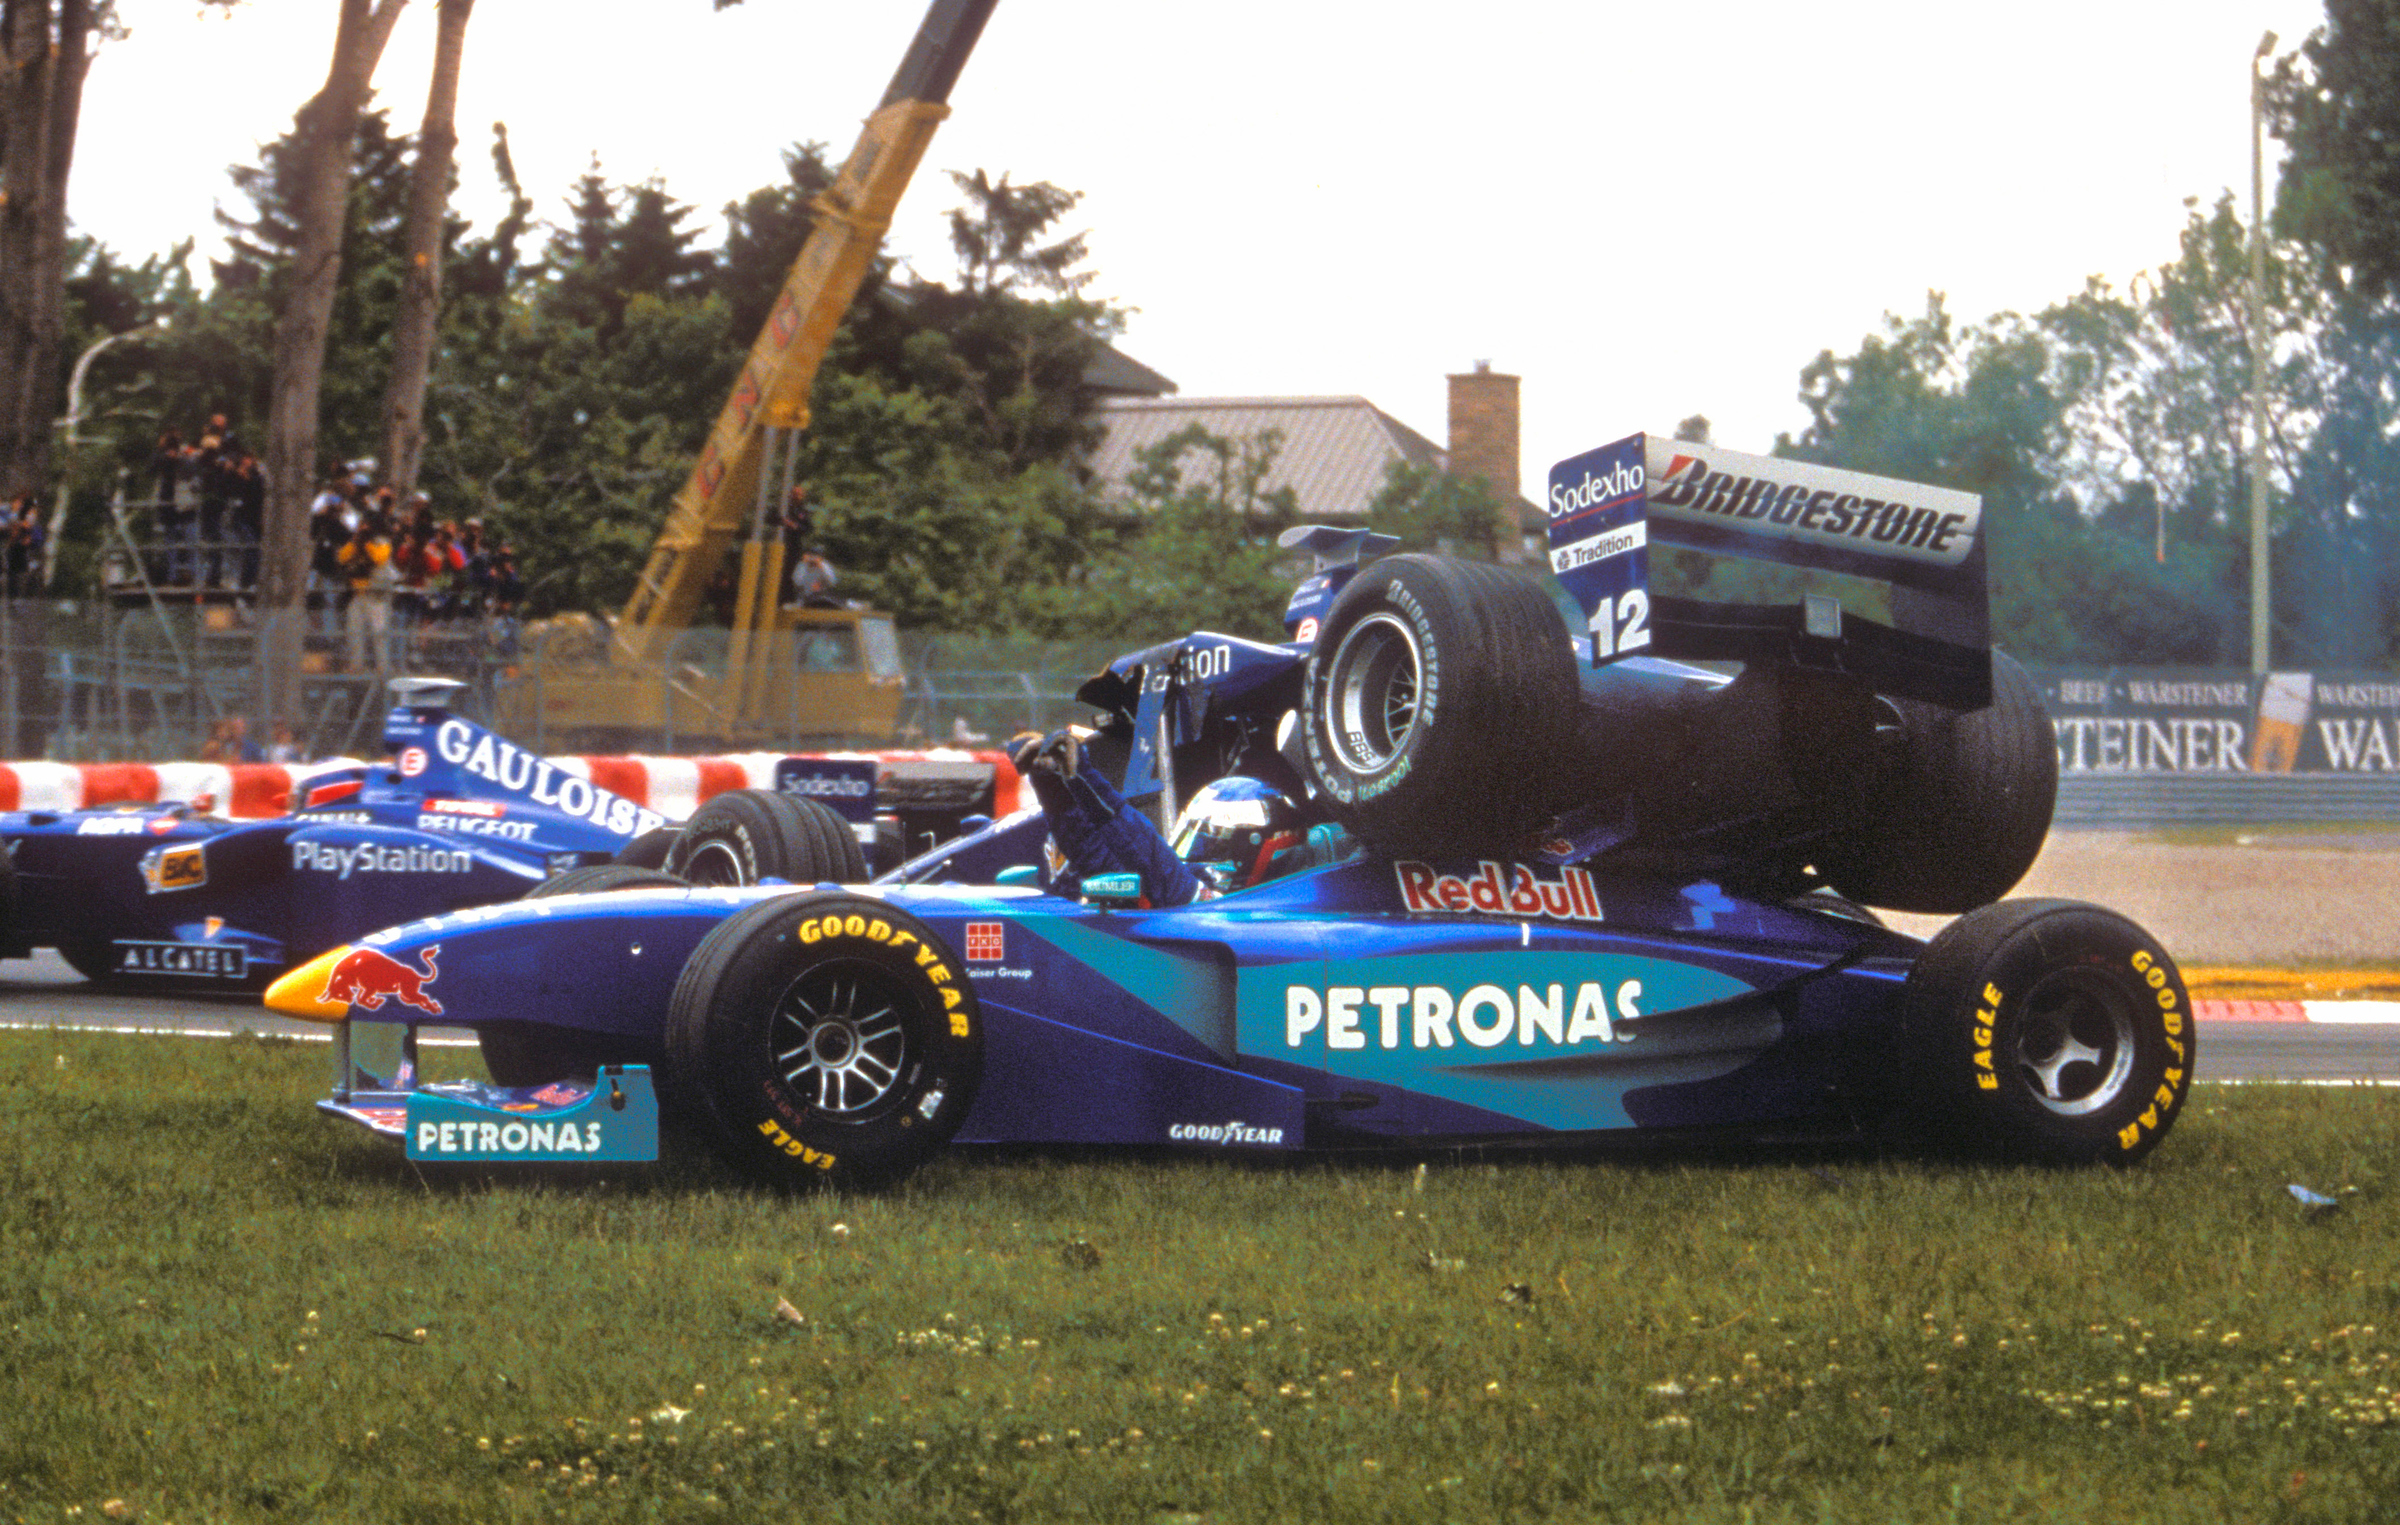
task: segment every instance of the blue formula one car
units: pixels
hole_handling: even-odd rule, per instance
[[[298,781],[296,809],[275,819],[228,821],[182,804],[76,811],[0,812],[0,957],[52,946],[89,979],[134,986],[190,990],[253,988],[329,947],[403,920],[524,896],[677,876],[707,882],[751,882],[783,871],[789,833],[817,823],[768,791],[741,791],[711,801],[681,827],[448,711],[448,679],[402,679],[383,733],[387,762],[317,771]],[[837,867],[864,869],[835,843],[827,844]]]
[[[1296,533],[1320,564],[1295,594],[1284,644],[1197,635],[1124,658],[1084,690],[1103,721],[1086,754],[1169,817],[1176,792],[1231,773],[1268,778],[1307,802],[1328,860],[1210,901],[1152,909],[1106,875],[1053,894],[1042,815],[1025,812],[863,885],[800,865],[787,886],[642,888],[466,909],[372,934],[280,979],[269,1005],[340,1025],[342,1059],[327,1110],[405,1140],[411,1155],[462,1160],[639,1157],[648,1076],[736,1161],[803,1181],[888,1181],[954,1142],[1182,1145],[1212,1149],[1576,1141],[1626,1129],[1869,1130],[1896,1122],[1981,1155],[2059,1163],[2137,1161],[2163,1138],[2188,1095],[2194,1046],[2187,992],[2167,951],[2124,917],[2073,901],[1992,902],[2024,873],[2046,832],[2057,767],[2050,730],[2020,670],[1987,647],[1979,512],[1973,497],[1637,436],[1563,464],[1552,480],[1552,568],[1583,617],[1574,635],[1540,584],[1502,569],[1399,554],[1361,531]],[[1650,586],[1648,540],[1852,577],[1791,607],[1705,601]],[[467,1025],[514,1062],[490,1084],[417,1085],[412,1053],[388,1076],[352,1061],[357,1025]],[[1929,944],[1886,929],[1860,903],[1963,913]],[[1741,662],[1733,678],[1664,656]]]

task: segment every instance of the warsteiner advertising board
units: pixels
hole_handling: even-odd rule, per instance
[[[2056,728],[2062,776],[2255,772],[2371,774],[2400,772],[2400,677],[2385,673],[2291,671],[2258,675],[2227,668],[2031,668]]]

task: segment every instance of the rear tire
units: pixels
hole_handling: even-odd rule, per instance
[[[771,898],[736,913],[710,933],[688,960],[670,1002],[665,1033],[672,1081],[735,1164],[787,1185],[870,1186],[896,1180],[935,1156],[954,1134],[973,1102],[982,1069],[982,1026],[978,1004],[960,963],[926,925],[878,900],[830,893]]]
[[[682,828],[674,826],[663,826],[639,834],[613,857],[612,863],[650,869],[664,869]]]
[[[719,794],[702,805],[685,824],[667,860],[667,870],[692,883],[711,886],[752,885],[772,877],[799,884],[866,882],[868,875],[862,851],[847,823],[822,804],[767,790],[747,789]]]
[[[1870,793],[1859,824],[1821,854],[1820,865],[1835,888],[1851,899],[1895,911],[1954,915],[1994,901],[2014,888],[2040,854],[2050,826],[2058,786],[2055,730],[2028,675],[2011,657],[1992,652],[1992,704],[1963,714],[1912,701],[1893,701],[1905,725],[1900,766],[1886,784]]]
[[[541,881],[525,892],[521,899],[548,898],[569,895],[655,888],[690,888],[689,884],[676,876],[660,870],[615,863],[608,863],[574,869]]]
[[[2187,989],[2175,965],[2155,940],[2130,920],[2102,908],[2069,900],[2028,899],[1987,906],[1963,915],[1935,938],[1910,974],[1902,995],[1903,1058],[1910,1119],[1925,1138],[1987,1158],[2056,1165],[2129,1164],[2148,1154],[2171,1127],[2189,1093],[2196,1039]]]
[[[1508,856],[1548,818],[1557,799],[1557,771],[1569,750],[1580,708],[1572,647],[1549,599],[1533,582],[1493,566],[1415,554],[1384,557],[1351,580],[1328,613],[1309,670],[1303,721],[1309,780],[1339,822],[1384,851],[1431,857]]]

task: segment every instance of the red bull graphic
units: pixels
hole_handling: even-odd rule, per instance
[[[1601,904],[1588,870],[1570,867],[1561,870],[1558,880],[1538,880],[1529,867],[1485,860],[1470,877],[1441,874],[1430,864],[1402,860],[1394,865],[1404,909],[1413,913],[1431,912],[1474,913],[1597,922],[1604,920]]]
[[[424,991],[437,977],[436,957],[440,944],[426,946],[421,953],[422,969],[412,968],[377,950],[364,947],[353,949],[334,966],[318,999],[325,1003],[353,1005],[371,1011],[380,1010],[388,998],[435,1016],[442,1014],[443,1006]]]

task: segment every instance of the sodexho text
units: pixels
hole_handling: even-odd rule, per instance
[[[1586,471],[1581,481],[1573,486],[1555,484],[1550,488],[1548,514],[1554,519],[1640,492],[1644,486],[1644,467],[1638,462],[1620,461],[1603,474]]]
[[[1629,979],[1617,983],[1612,994],[1601,981],[1581,981],[1570,998],[1564,983],[1518,984],[1514,994],[1499,984],[1479,984],[1459,993],[1442,986],[1333,986],[1322,990],[1293,984],[1285,992],[1286,1043],[1297,1050],[1314,1035],[1327,1050],[1450,1049],[1461,1041],[1476,1048],[1496,1048],[1511,1042],[1530,1048],[1539,1039],[1556,1046],[1633,1041],[1633,1035],[1617,1033],[1613,1021],[1639,1018],[1642,982]]]
[[[474,865],[470,850],[430,848],[418,845],[392,846],[373,844],[343,845],[305,841],[292,844],[293,869],[334,874],[345,881],[355,873],[468,873]]]
[[[568,815],[584,817],[599,827],[628,837],[663,826],[667,819],[486,732],[478,735],[464,722],[449,719],[436,731],[435,746],[443,760],[513,792],[526,794],[534,803],[553,807]]]

